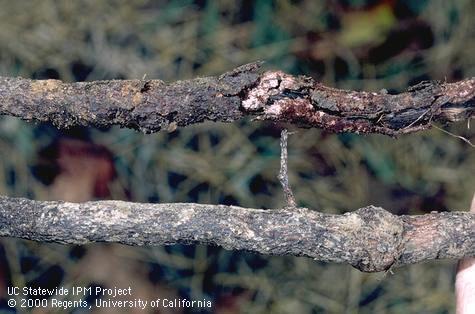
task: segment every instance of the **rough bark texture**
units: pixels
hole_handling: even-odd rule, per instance
[[[433,120],[443,123],[465,120],[475,116],[475,78],[453,83],[433,82],[423,82],[398,95],[391,95],[386,92],[365,92],[340,90],[324,86],[310,78],[302,76],[295,77],[279,71],[260,72],[260,63],[251,63],[217,77],[207,77],[167,84],[159,80],[121,80],[69,83],[53,80],[33,80],[18,78],[0,77],[0,115],[11,115],[27,120],[50,122],[60,128],[66,128],[75,125],[86,125],[103,126],[118,125],[148,133],[202,122],[206,120],[229,122],[248,116],[261,120],[289,122],[305,127],[316,127],[335,132],[379,133],[393,136],[428,128]]]
[[[304,256],[327,262],[347,262],[362,271],[371,272],[387,270],[392,267],[434,259],[457,258],[475,256],[475,214],[460,212],[433,213],[420,216],[395,216],[381,208],[370,206],[342,215],[325,214],[302,208],[292,211],[280,209],[272,210],[250,209],[232,206],[191,204],[145,204],[116,201],[102,201],[82,203],[69,203],[57,201],[36,201],[20,198],[0,197],[0,236],[9,236],[44,242],[56,242],[68,244],[83,244],[91,242],[115,242],[131,245],[167,245],[177,243],[198,243],[219,245],[227,249],[247,250],[264,254]]]
[[[475,114],[475,78],[454,83],[424,82],[398,95],[370,92],[345,91],[326,87],[308,77],[295,77],[279,71],[261,72],[259,62],[242,66],[218,77],[201,78],[168,84],[158,80],[135,80],[65,83],[55,80],[37,81],[19,78],[0,77],[0,115],[11,115],[25,119],[52,123],[61,129],[77,125],[109,126],[114,125],[137,129],[146,133],[198,123],[206,120],[229,122],[248,116],[261,120],[289,122],[306,127],[317,127],[336,132],[379,133],[393,136],[428,128],[433,120],[445,123],[472,118]],[[0,196],[0,235],[42,241],[76,244],[100,241],[105,242],[117,242],[130,245],[157,245],[194,242],[219,245],[228,249],[248,250],[265,254],[304,256],[327,262],[346,262],[363,271],[383,271],[392,267],[433,259],[475,256],[475,213],[437,213],[420,216],[395,216],[380,208],[371,206],[343,215],[331,215],[289,205],[293,209],[263,210],[217,205],[183,204],[144,204],[109,201],[81,203],[45,202]]]

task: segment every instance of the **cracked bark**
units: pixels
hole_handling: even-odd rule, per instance
[[[475,78],[454,83],[424,82],[396,95],[369,92],[347,91],[326,87],[310,78],[301,76],[297,77],[278,71],[261,72],[259,62],[243,66],[217,77],[201,78],[167,84],[158,80],[136,80],[66,83],[55,80],[37,81],[19,78],[0,77],[0,115],[16,116],[28,121],[50,122],[60,128],[67,128],[75,125],[102,126],[118,125],[148,133],[190,125],[208,120],[230,122],[249,116],[259,120],[290,122],[303,127],[317,127],[336,132],[378,133],[393,136],[429,128],[432,121],[448,123],[472,118],[475,114]],[[264,210],[216,205],[184,204],[144,204],[109,201],[81,203],[45,202],[0,196],[0,235],[34,240],[70,244],[82,244],[90,242],[116,242],[131,245],[158,245],[180,243],[216,244],[228,249],[247,250],[264,254],[304,256],[327,262],[346,262],[363,271],[383,271],[393,267],[434,259],[449,258],[454,259],[475,256],[475,214],[457,212],[449,213],[436,213],[420,216],[395,216],[381,208],[370,206],[342,215],[330,215],[292,206],[292,201],[288,201],[290,209]]]
[[[169,204],[146,204],[117,201],[101,201],[81,203],[70,203],[58,201],[37,201],[20,198],[0,197],[0,235],[45,242],[56,242],[66,244],[83,244],[91,242],[115,242],[131,245],[168,245],[178,243],[197,243],[218,245],[230,250],[246,250],[263,254],[303,256],[326,262],[348,263],[362,271],[369,272],[384,271],[390,268],[433,259],[457,258],[475,256],[475,214],[458,212],[433,213],[419,216],[396,216],[378,207],[370,206],[342,215],[326,214],[302,208],[290,211],[282,209],[268,210],[243,208],[234,206],[177,203]]]
[[[145,133],[185,126],[206,121],[232,122],[248,116],[261,120],[289,122],[304,127],[316,127],[335,132],[379,133],[393,136],[429,128],[432,121],[446,123],[470,119],[475,115],[475,78],[467,79],[456,83],[424,82],[396,95],[379,92],[347,91],[327,87],[307,77],[289,75],[279,71],[260,72],[260,63],[251,63],[219,76],[200,78],[168,84],[159,80],[121,80],[69,83],[53,80],[32,80],[17,78],[0,77],[0,115],[11,115],[30,121],[50,122],[60,128],[67,128],[75,125],[104,126],[116,125],[139,130]]]

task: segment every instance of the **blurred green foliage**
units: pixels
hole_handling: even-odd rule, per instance
[[[267,68],[277,68],[291,73],[312,76],[328,85],[352,89],[400,91],[424,79],[455,80],[475,75],[475,43],[474,2],[469,0],[449,1],[293,1],[287,0],[227,1],[10,1],[2,0],[0,6],[0,75],[39,78],[56,78],[69,81],[140,78],[158,78],[171,81],[221,73],[248,62],[265,59]],[[235,297],[239,311],[251,313],[444,313],[453,311],[454,262],[436,262],[397,269],[394,274],[362,274],[345,265],[330,265],[295,257],[269,257],[202,246],[143,248],[127,248],[110,244],[73,248],[3,238],[2,242],[9,273],[4,277],[6,284],[30,283],[47,274],[56,285],[85,285],[101,281],[82,269],[81,257],[74,258],[76,250],[114,249],[111,254],[125,263],[138,263],[155,286],[166,285],[183,297],[199,299],[205,297],[219,303],[227,296]],[[371,204],[382,206],[398,214],[414,214],[437,210],[467,209],[475,187],[474,150],[465,143],[437,130],[403,136],[396,140],[379,135],[330,134],[317,130],[298,130],[297,135],[290,136],[289,153],[290,181],[300,205],[327,212],[340,213]],[[116,128],[83,130],[93,142],[104,145],[112,152],[117,173],[110,198],[142,202],[189,202],[231,204],[259,208],[282,207],[284,200],[276,177],[279,167],[279,132],[284,125],[244,121],[233,124],[206,124],[150,135]],[[0,194],[46,199],[45,188],[31,173],[38,151],[63,134],[50,126],[29,124],[10,117],[0,119]],[[447,128],[452,132],[473,140],[474,132],[465,122]],[[25,268],[25,259],[32,262]]]

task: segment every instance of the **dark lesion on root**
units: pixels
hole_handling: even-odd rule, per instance
[[[151,85],[151,81],[149,80],[145,80],[147,81],[143,82],[143,85],[140,90],[140,93],[144,93],[148,92],[151,88],[152,87]]]
[[[468,94],[473,93],[473,80],[449,84],[436,81],[424,82],[412,87],[400,94],[389,94],[385,91],[373,92],[343,90],[327,87],[307,77],[301,76],[295,77],[279,71],[269,71],[262,74],[258,83],[242,100],[242,110],[255,116],[256,120],[266,120],[288,122],[303,128],[319,127],[332,132],[378,133],[395,137],[399,135],[430,128],[432,122],[436,120],[443,123],[462,120],[473,115],[473,98]]]

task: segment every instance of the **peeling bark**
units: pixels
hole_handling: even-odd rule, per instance
[[[60,128],[67,128],[75,125],[96,126],[118,125],[148,133],[185,126],[206,121],[232,122],[247,116],[260,120],[290,122],[303,127],[316,127],[335,132],[378,133],[394,136],[429,128],[432,121],[447,123],[469,119],[475,116],[475,78],[453,83],[446,83],[434,81],[421,83],[400,94],[392,95],[382,92],[347,91],[327,87],[308,77],[288,75],[280,71],[260,72],[260,63],[251,63],[217,77],[208,77],[176,82],[168,84],[159,80],[121,80],[69,83],[53,80],[33,80],[18,78],[0,77],[0,115],[11,115],[30,121],[50,122]]]
[[[360,270],[370,272],[387,270],[394,267],[433,259],[475,257],[475,214],[458,212],[429,214],[420,216],[395,216],[381,208],[370,206],[342,215],[330,215],[292,206],[291,196],[287,197],[291,209],[264,210],[218,205],[180,204],[144,204],[110,201],[80,203],[46,202],[0,196],[0,235],[40,241],[70,244],[83,244],[91,242],[115,242],[131,245],[165,245],[177,243],[198,243],[219,245],[227,249],[247,250],[264,254],[303,256],[326,262],[346,262]],[[0,115],[11,115],[30,121],[50,122],[60,128],[67,128],[75,125],[96,126],[118,125],[148,133],[190,125],[208,120],[230,122],[249,116],[259,120],[290,122],[303,127],[316,127],[335,132],[378,133],[393,136],[429,128],[432,121],[448,123],[472,118],[475,114],[475,78],[454,83],[424,82],[396,95],[379,92],[347,91],[326,87],[310,78],[302,76],[295,77],[279,71],[260,72],[260,62],[243,66],[217,77],[201,78],[167,84],[159,80],[134,80],[67,83],[56,80],[37,81],[19,78],[0,77]],[[282,175],[283,186],[290,188]]]
[[[369,272],[384,271],[394,267],[435,259],[458,259],[464,257],[475,256],[475,213],[453,212],[434,213],[418,216],[396,216],[378,207],[370,206],[342,215],[327,214],[301,208],[290,211],[281,209],[272,210],[250,209],[234,206],[191,204],[146,204],[117,201],[102,201],[82,203],[70,203],[58,201],[37,201],[20,198],[0,197],[0,236],[8,236],[44,242],[56,242],[66,244],[85,244],[91,242],[114,242],[137,246],[148,245],[168,245],[178,243],[197,243],[218,245],[230,250],[246,250],[263,254],[303,256],[326,262],[348,263],[362,271]]]

